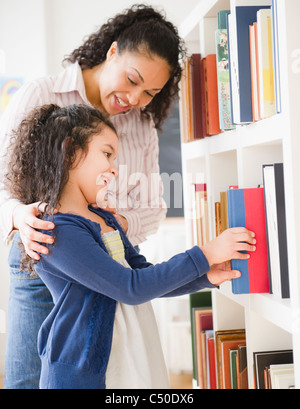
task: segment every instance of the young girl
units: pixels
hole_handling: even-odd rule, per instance
[[[23,121],[16,132],[10,155],[7,184],[12,196],[25,204],[30,203],[48,203],[40,218],[56,224],[48,254],[41,255],[40,261],[34,261],[24,252],[23,265],[39,275],[51,292],[55,306],[39,331],[38,348],[42,363],[40,388],[62,389],[137,388],[167,388],[168,381],[154,316],[149,301],[156,297],[177,296],[217,285],[226,280],[239,276],[239,272],[225,272],[217,267],[210,269],[212,265],[234,258],[245,258],[250,256],[238,252],[242,250],[254,251],[254,234],[242,228],[228,230],[202,248],[195,247],[185,253],[177,255],[167,262],[153,266],[135,251],[113,215],[103,210],[89,207],[89,203],[101,202],[105,197],[106,185],[118,175],[114,163],[118,150],[118,139],[114,127],[97,109],[82,105],[60,108],[53,104],[35,110]]]

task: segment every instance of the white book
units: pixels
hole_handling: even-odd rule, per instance
[[[272,287],[272,293],[277,296],[281,298],[281,284],[280,263],[279,252],[278,231],[276,197],[275,177],[274,170],[274,166],[270,165],[271,166],[264,166],[263,170],[264,180],[264,189],[265,199],[266,215],[268,238],[269,260],[269,274],[271,275]]]

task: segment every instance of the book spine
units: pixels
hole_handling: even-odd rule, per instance
[[[287,248],[287,242],[286,219],[285,202],[284,181],[284,177],[283,164],[281,163],[274,164],[275,181],[277,212],[278,235],[279,247],[280,268],[281,280],[281,294],[282,298],[290,298],[289,275],[288,257]]]
[[[264,196],[264,189],[262,188],[244,189],[245,217],[245,225],[248,230],[255,232],[256,244],[256,251],[250,254],[250,257],[248,261],[249,281],[249,285],[250,293],[269,293],[269,281],[268,268],[267,251],[266,228]]]
[[[232,123],[231,103],[230,86],[229,70],[228,53],[228,40],[227,29],[218,29],[215,34],[216,42],[217,67],[218,87],[219,111],[219,115],[220,129],[225,130],[230,129],[234,129],[235,127]]]
[[[239,227],[246,227],[245,212],[244,189],[231,189],[227,191],[228,220],[228,228]],[[249,280],[248,261],[246,260],[233,259],[231,262],[231,266],[232,270],[237,270],[241,272],[241,277],[236,279],[232,280],[232,292],[235,294],[248,294],[250,291],[249,284]]]

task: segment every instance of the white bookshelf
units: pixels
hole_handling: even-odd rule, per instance
[[[300,44],[298,39],[300,6],[299,0],[278,0],[279,37],[282,113],[265,120],[214,136],[192,142],[182,144],[182,160],[183,172],[187,246],[193,246],[192,234],[190,182],[207,182],[207,189],[209,208],[210,238],[215,238],[214,203],[219,200],[219,192],[227,189],[229,185],[237,184],[240,188],[255,187],[262,182],[262,164],[283,161],[285,176],[285,193],[287,221],[288,250],[291,298],[285,301],[268,294],[233,295],[231,291],[231,283],[224,283],[219,290],[213,290],[213,304],[214,330],[246,328],[249,387],[254,389],[253,374],[253,352],[274,349],[294,349],[295,377],[296,388],[300,389],[300,283],[299,276],[300,254],[300,213],[298,209],[300,200]],[[201,53],[203,57],[211,53],[215,54],[214,32],[217,27],[217,14],[218,10],[231,9],[231,0],[200,0],[198,5],[180,27],[180,33],[185,39],[190,53],[196,52]],[[239,0],[241,6],[244,0]],[[255,0],[250,4],[257,4]]]

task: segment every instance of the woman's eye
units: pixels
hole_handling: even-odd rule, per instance
[[[146,93],[149,97],[154,98],[154,94],[153,96],[150,92],[146,91]]]
[[[110,158],[112,154],[108,152],[105,152],[105,155],[108,157],[106,158]]]
[[[150,98],[154,98],[155,95],[151,94],[149,91],[145,91],[145,92]],[[129,76],[128,78],[129,82],[133,85],[137,85],[137,83],[133,81]]]
[[[129,77],[128,78],[129,82],[134,85],[138,85]]]

